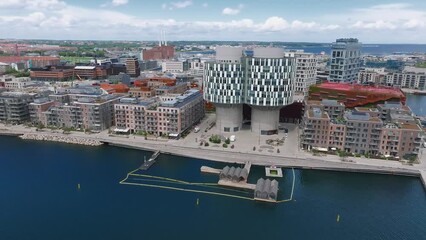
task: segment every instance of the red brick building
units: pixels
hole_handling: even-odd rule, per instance
[[[151,60],[166,59],[170,59],[174,57],[175,49],[174,51],[174,46],[158,46],[148,50],[144,49],[142,52],[143,58],[143,60]]]

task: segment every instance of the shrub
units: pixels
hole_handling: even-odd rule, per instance
[[[225,148],[229,147],[228,146],[225,142],[222,146]]]
[[[226,144],[230,144],[230,139],[228,137],[225,141]]]
[[[210,142],[214,143],[219,144],[221,143],[221,139],[219,135],[212,135],[209,139]]]
[[[204,144],[205,147],[208,147],[209,145],[208,141],[207,143],[206,141]]]

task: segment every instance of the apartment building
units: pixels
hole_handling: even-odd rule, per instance
[[[302,126],[301,144],[304,149],[314,149],[323,151],[334,150],[343,150],[350,153],[374,156],[381,156],[399,158],[409,154],[418,154],[420,149],[422,129],[412,115],[408,108],[398,103],[392,102],[378,105],[379,109],[369,108],[356,108],[353,110],[347,110],[343,109],[344,114],[342,119],[335,113],[333,117],[329,115],[330,109],[326,110],[323,104],[318,101],[306,101],[305,113]]]
[[[384,81],[382,84],[385,85],[397,87],[401,88],[405,88],[422,90],[426,90],[426,74],[424,73],[404,72],[402,73],[389,73],[385,76]]]
[[[22,89],[39,85],[38,83],[31,81],[32,80],[28,77],[17,77],[10,75],[5,75],[0,77],[0,82],[4,83],[2,85],[7,89]]]
[[[49,110],[49,108],[55,105],[55,101],[51,100],[48,98],[35,98],[34,101],[29,104],[29,106],[30,120],[33,125],[42,124],[46,122],[45,116],[44,112],[48,110]]]
[[[355,83],[358,79],[358,74],[361,64],[361,43],[358,42],[358,39],[352,38],[343,38],[341,39],[337,39],[336,42],[332,43],[331,49],[330,70],[329,80],[332,82],[336,82]]]
[[[322,148],[329,149],[330,118],[329,115],[323,110],[317,107],[312,107],[305,111],[305,115],[303,123],[304,130],[302,136],[302,147],[307,149],[318,148]]]
[[[310,86],[316,84],[317,72],[317,59],[314,54],[301,52],[289,53],[294,56],[296,63],[296,69],[295,76],[294,89],[295,93],[303,94],[304,96],[308,96],[309,88]]]
[[[345,113],[346,128],[345,151],[352,153],[359,154],[366,154],[377,155],[379,152],[380,135],[383,122],[379,118],[375,117],[371,117],[368,113],[362,112],[353,111]]]
[[[29,108],[28,107],[29,103],[32,102],[35,97],[35,94],[31,94],[19,92],[4,92],[0,94],[0,122],[6,122],[15,124],[19,124],[30,120]]]
[[[141,70],[139,64],[139,60],[136,58],[127,58],[126,61],[125,60],[127,74],[131,76],[132,77],[136,77],[140,76],[140,72]]]
[[[117,131],[134,132],[143,131],[160,136],[161,135],[166,135],[170,137],[177,138],[185,131],[201,120],[204,116],[204,100],[201,92],[197,90],[187,90],[184,94],[160,96],[144,100],[136,98],[123,98],[115,106],[115,115]]]
[[[385,68],[366,68],[364,69],[359,71],[358,78],[358,83],[361,84],[371,84],[378,85],[385,81],[385,77],[386,73],[385,72]]]
[[[318,108],[325,112],[333,119],[339,118],[343,118],[344,113],[345,109],[345,105],[343,103],[339,102],[336,100],[327,99],[323,99],[321,100],[307,100],[307,101],[305,105],[305,109],[308,110],[314,108]]]
[[[95,97],[79,98],[77,101],[53,106],[43,113],[39,120],[44,126],[52,126],[60,128],[64,128],[87,129],[95,131],[102,131],[114,125],[114,104],[118,102],[121,97],[116,95],[103,95]]]
[[[380,118],[382,121],[389,122],[391,121],[391,114],[394,113],[399,113],[409,115],[411,115],[411,110],[408,106],[404,105],[403,106],[400,102],[388,101],[387,101],[383,104],[377,104],[377,109],[380,115]]]
[[[31,110],[31,122],[35,124],[42,124],[45,126],[49,126],[61,128],[89,129],[95,131],[102,131],[114,125],[114,104],[117,103],[122,96],[113,94],[104,94],[99,88],[93,87],[78,87],[74,88],[57,89],[57,93],[49,95],[49,98],[36,99],[29,107]]]
[[[417,124],[407,123],[409,124],[399,123],[387,123],[382,129],[380,141],[380,148],[379,150],[382,155],[392,157],[399,157],[408,154],[418,153],[420,151],[421,143],[421,135],[423,131]]]

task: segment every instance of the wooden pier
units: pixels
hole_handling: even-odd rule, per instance
[[[222,171],[221,169],[217,169],[205,166],[202,166],[201,168],[201,172],[206,173],[216,174],[220,174],[221,170]]]
[[[255,190],[256,185],[255,184],[251,184],[244,182],[236,182],[220,180],[218,181],[218,185],[230,187],[246,189],[251,190]]]

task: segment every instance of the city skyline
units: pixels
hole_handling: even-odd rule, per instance
[[[187,0],[144,2],[132,0],[61,1],[57,0],[5,0],[0,2],[0,28],[3,38],[93,40],[158,40],[160,31],[165,30],[168,41],[189,40],[214,40],[304,42],[331,42],[340,37],[355,37],[364,43],[423,43],[426,36],[426,10],[426,2],[413,0],[401,2],[377,1],[368,1],[362,0],[355,2],[324,1],[319,4],[314,0],[296,1],[284,1],[272,0],[259,2],[253,1],[235,1]]]

